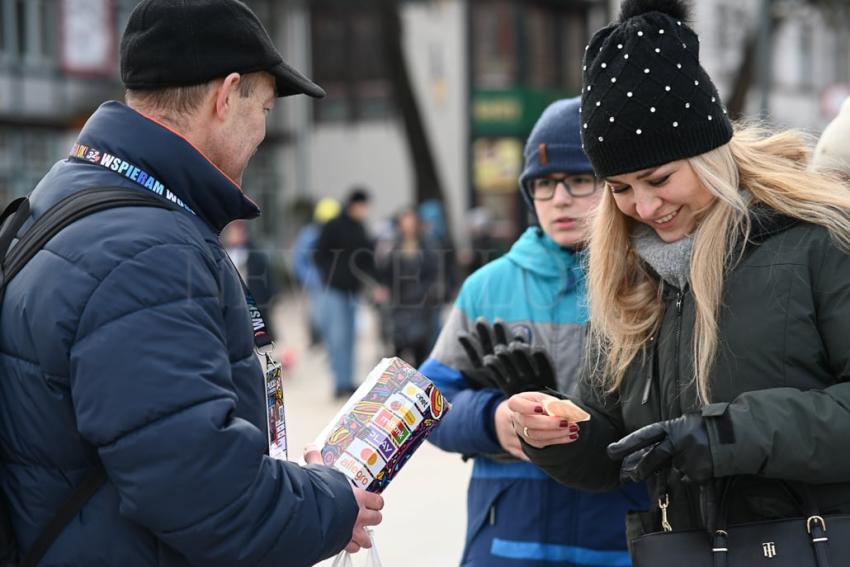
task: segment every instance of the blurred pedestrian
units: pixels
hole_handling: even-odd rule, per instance
[[[651,511],[627,518],[634,562],[644,565],[721,564],[747,556],[741,542],[783,541],[784,533],[800,534],[799,546],[785,548],[788,565],[817,565],[842,534],[828,514],[850,514],[850,381],[850,190],[835,179],[807,170],[809,152],[803,136],[789,131],[772,134],[730,122],[711,79],[699,62],[699,39],[690,26],[684,1],[630,0],[623,4],[619,20],[595,33],[586,52],[581,117],[584,148],[605,187],[589,240],[588,288],[592,354],[580,390],[570,397],[591,416],[569,436],[556,418],[535,411],[552,399],[540,392],[518,394],[509,401],[527,455],[553,477],[570,486],[595,490],[612,489],[627,480],[646,479],[654,505]],[[687,530],[703,530],[688,543]]]
[[[265,313],[271,313],[277,292],[277,286],[268,257],[263,251],[257,249],[250,237],[248,223],[240,218],[229,223],[222,232],[221,239],[226,252],[237,270],[251,292],[259,308]],[[269,333],[273,336],[277,336],[271,317],[267,317],[265,321]]]
[[[340,215],[326,223],[322,230],[316,246],[315,258],[325,287],[322,293],[322,336],[328,349],[335,385],[334,398],[347,399],[356,389],[353,374],[355,360],[356,320],[359,293],[364,286],[370,289],[378,303],[386,300],[386,290],[379,285],[374,256],[374,244],[368,235],[364,223],[369,214],[370,196],[366,189],[356,188],[350,192],[343,210]]]
[[[41,565],[187,566],[192,565],[308,566],[343,549],[370,545],[364,526],[380,522],[381,497],[353,488],[343,473],[321,465],[304,466],[270,457],[266,390],[252,322],[261,330],[262,316],[252,316],[238,272],[227,259],[218,235],[231,221],[256,217],[260,211],[240,187],[247,164],[265,135],[267,118],[278,97],[302,93],[322,97],[323,90],[283,61],[257,17],[237,0],[184,1],[142,0],[131,13],[119,49],[127,104],[106,101],[86,122],[70,156],[54,165],[31,194],[31,215],[37,222],[57,203],[95,187],[117,187],[143,195],[159,205],[110,208],[78,220],[52,238],[6,287],[0,314],[0,489],[8,502],[14,542],[26,556],[54,517],[59,530],[38,545],[45,553]],[[305,456],[309,462],[322,462],[316,450]],[[60,508],[71,511],[65,519],[57,514]]]
[[[382,267],[386,265],[396,241],[398,233],[396,215],[389,215],[378,222],[375,232],[375,263],[380,273]],[[374,303],[375,312],[378,318],[379,338],[381,351],[386,356],[392,356],[395,351],[392,334],[392,317],[390,301],[388,300],[382,303]]]
[[[839,114],[827,125],[817,143],[812,156],[812,166],[815,170],[832,172],[850,182],[850,97],[843,102]]]
[[[431,356],[420,368],[450,400],[454,407],[429,439],[440,448],[475,459],[468,495],[466,544],[460,564],[471,567],[500,567],[554,565],[608,566],[629,564],[622,518],[628,510],[647,506],[644,486],[632,485],[594,493],[561,486],[528,460],[522,451],[506,398],[523,390],[553,389],[573,393],[583,353],[586,315],[582,254],[589,218],[603,192],[580,145],[578,99],[556,101],[545,110],[532,131],[525,147],[525,167],[520,180],[522,197],[539,224],[526,229],[506,255],[485,265],[466,280]],[[536,359],[514,360],[532,349],[553,354],[555,363]],[[534,367],[535,372],[506,379],[513,368]],[[569,436],[577,431],[565,423],[560,431]]]
[[[440,303],[435,296],[438,271],[438,260],[428,241],[422,236],[419,219],[414,209],[407,208],[400,212],[396,219],[397,233],[392,246],[381,263],[381,278],[388,291],[388,296],[391,336],[394,354],[414,366],[419,366],[426,358],[431,346],[431,329],[434,311]]]
[[[321,274],[314,258],[316,248],[322,228],[325,224],[339,214],[340,207],[338,202],[332,198],[326,197],[319,200],[313,211],[313,220],[301,228],[296,237],[294,248],[294,270],[296,278],[302,286],[307,296],[308,330],[311,346],[317,346],[321,341],[321,311],[320,306],[322,290],[324,286]]]
[[[468,211],[471,251],[470,258],[467,267],[468,275],[470,275],[501,254],[499,242],[493,237],[493,221],[491,212],[484,207],[478,207]]]
[[[437,275],[434,296],[440,305],[444,305],[452,301],[459,283],[457,256],[454,244],[449,234],[446,216],[442,203],[435,199],[422,202],[417,208],[417,212],[421,221],[423,235],[429,242],[437,258]],[[433,310],[430,342],[432,347],[442,329],[442,309]]]

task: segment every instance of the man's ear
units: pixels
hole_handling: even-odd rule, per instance
[[[216,117],[221,120],[225,120],[233,107],[234,96],[238,96],[238,90],[242,76],[238,73],[232,73],[227,75],[215,90],[215,107],[214,112]]]

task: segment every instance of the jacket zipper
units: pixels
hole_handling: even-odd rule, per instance
[[[680,410],[679,415],[682,415],[681,406],[680,375],[680,351],[682,307],[685,290],[678,290],[675,303],[676,313],[675,334],[675,395],[678,399],[678,403]],[[669,488],[665,478],[666,470],[662,469],[657,476],[659,487],[657,504],[659,509],[662,529],[665,533],[673,530],[669,520],[668,511],[670,500]],[[690,507],[690,497],[687,489],[685,486],[685,495]],[[659,385],[659,398],[661,389]],[[666,419],[662,414],[661,419]],[[660,404],[662,410],[664,404]],[[647,386],[647,393],[649,389]]]
[[[675,394],[677,398],[678,414],[674,416],[668,416],[667,419],[679,416],[684,415],[684,409],[682,405],[683,392],[681,386],[681,343],[682,333],[683,303],[689,287],[686,284],[684,288],[678,291],[675,304],[676,310],[676,315],[675,338],[676,343],[675,350]],[[682,485],[683,500],[683,504],[687,506],[689,514],[693,515],[693,511],[700,509],[699,501],[692,489],[689,485]],[[666,527],[669,528],[669,521]]]
[[[646,382],[643,393],[641,404],[645,405],[648,403],[651,392],[652,385],[654,381],[655,369],[655,337],[651,336],[649,339],[649,347],[648,351],[649,361],[649,369],[648,369]]]
[[[679,416],[683,415],[681,388],[680,379],[681,359],[680,349],[682,318],[682,311],[683,299],[687,288],[678,291],[676,301],[676,314],[677,312],[675,331],[675,394],[677,399],[677,403],[679,407]]]

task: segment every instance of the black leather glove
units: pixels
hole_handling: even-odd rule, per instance
[[[462,332],[458,335],[457,339],[466,353],[468,363],[459,369],[474,388],[500,388],[499,384],[491,369],[485,367],[484,358],[495,353],[494,349],[497,344],[506,347],[509,343],[507,327],[501,319],[496,319],[491,327],[482,316],[475,320],[472,333]]]
[[[465,369],[460,369],[472,382],[480,387],[495,387],[501,389],[507,396],[526,391],[541,391],[547,389],[555,389],[556,383],[554,365],[545,349],[531,347],[520,337],[514,336],[509,339],[508,329],[504,322],[497,319],[491,328],[482,317],[475,321],[475,332],[477,337],[463,332],[458,338],[466,353],[472,368],[471,373]]]
[[[623,459],[620,474],[621,480],[641,481],[660,469],[671,466],[678,470],[682,475],[682,480],[686,482],[704,483],[713,478],[713,466],[707,430],[703,418],[700,414],[692,413],[677,418],[648,425],[628,435],[619,441],[608,446],[608,456],[614,460]]]
[[[541,391],[549,389],[556,389],[556,382],[554,365],[545,349],[531,347],[522,340],[514,340],[506,347],[499,345],[495,346],[495,354],[484,356],[484,364],[492,373],[498,383],[501,390],[508,396],[527,391]]]

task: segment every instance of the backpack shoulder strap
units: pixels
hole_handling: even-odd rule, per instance
[[[14,247],[9,250],[12,242],[31,214],[28,198],[20,198],[13,201],[0,216],[0,304],[7,284],[50,239],[63,229],[79,219],[99,211],[119,207],[142,206],[177,209],[173,205],[143,190],[117,187],[98,187],[81,190],[63,199],[51,207],[28,228]],[[99,462],[75,488],[40,534],[20,563],[18,567],[35,567],[71,519],[76,516],[85,504],[102,486],[107,477],[103,464]]]
[[[107,476],[103,464],[99,462],[94,469],[88,472],[80,484],[76,486],[71,494],[55,514],[51,520],[43,529],[39,536],[19,563],[17,567],[36,567],[39,562],[70,521],[75,517],[89,499],[96,493],[106,480]]]
[[[136,206],[142,206],[177,209],[174,205],[144,190],[118,187],[93,187],[75,193],[61,200],[50,208],[29,227],[16,245],[9,252],[9,247],[13,238],[29,216],[29,202],[25,197],[12,202],[3,214],[7,219],[0,217],[0,256],[0,299],[7,284],[40,249],[54,236],[63,229],[81,218],[100,211],[112,208]]]
[[[4,258],[13,240],[20,229],[29,217],[30,211],[29,201],[25,196],[12,201],[0,215],[0,259]]]

